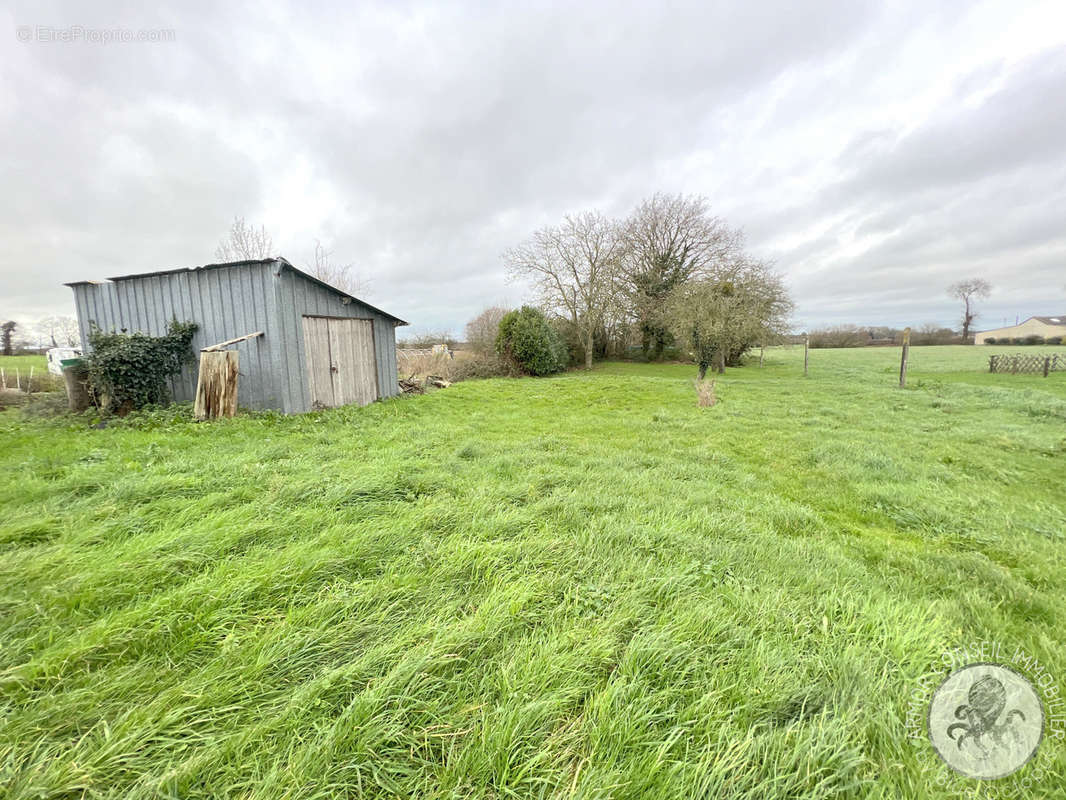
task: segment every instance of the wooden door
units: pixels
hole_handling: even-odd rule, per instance
[[[358,404],[366,405],[377,399],[376,361],[373,340],[372,321],[363,319],[344,319],[332,318],[328,320],[331,356],[334,398],[336,405]]]
[[[366,405],[378,398],[376,361],[373,340],[372,324],[371,320],[304,316],[303,322],[307,368],[312,408],[331,407],[352,404]]]

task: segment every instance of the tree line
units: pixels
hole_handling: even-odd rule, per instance
[[[959,330],[933,323],[927,323],[912,330],[910,340],[911,345],[936,345],[973,344],[973,326],[979,315],[977,304],[979,300],[989,298],[992,286],[983,278],[969,278],[957,282],[947,287],[947,294],[963,303]],[[812,348],[835,348],[901,344],[903,339],[903,329],[884,326],[863,326],[852,324],[840,324],[811,330],[806,336]]]
[[[612,219],[595,210],[566,215],[559,224],[543,227],[503,254],[509,276],[533,287],[533,302],[544,315],[573,359],[590,369],[595,357],[627,355],[637,350],[643,359],[660,360],[670,353],[697,361],[701,376],[712,366],[719,371],[738,362],[751,347],[780,340],[787,333],[793,304],[779,275],[768,264],[747,254],[742,233],[711,213],[706,197],[657,193],[641,202],[626,219]],[[487,309],[467,325],[466,338],[476,348],[487,349],[489,341],[496,342],[506,309]]]
[[[879,346],[899,346],[903,340],[903,329],[886,326],[863,326],[851,324],[842,324],[813,329],[806,336],[811,348],[837,348]],[[967,342],[958,331],[931,322],[911,329],[910,345],[939,345],[962,344]],[[795,337],[801,344],[804,336]]]

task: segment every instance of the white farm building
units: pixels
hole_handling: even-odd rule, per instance
[[[1016,325],[996,329],[977,332],[975,336],[975,344],[987,344],[990,339],[998,343],[1012,343],[1009,341],[1018,338],[1023,339],[1029,336],[1038,336],[1048,339],[1054,337],[1061,337],[1066,338],[1066,314],[1055,316],[1033,316]]]

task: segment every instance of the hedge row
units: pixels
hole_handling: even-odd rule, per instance
[[[1037,335],[1029,335],[1025,337],[1014,337],[1016,338],[1004,337],[1000,338],[990,337],[984,340],[984,344],[994,344],[1019,346],[1042,345],[1059,345],[1063,343],[1064,336],[1059,336],[1045,337]]]

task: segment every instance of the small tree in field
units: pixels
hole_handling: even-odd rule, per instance
[[[977,315],[975,304],[977,299],[990,297],[991,285],[980,277],[960,281],[950,286],[948,291],[951,296],[962,301],[964,305],[962,321],[962,335],[964,342],[968,342],[971,331],[971,326]]]
[[[698,364],[700,381],[704,378],[709,367],[713,364],[719,373],[723,372],[730,353],[742,352],[755,344],[783,336],[787,331],[788,321],[793,305],[779,277],[758,262],[740,262],[712,278],[682,284],[673,290],[667,301],[665,318],[670,331],[681,346],[689,348]]]

